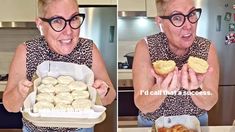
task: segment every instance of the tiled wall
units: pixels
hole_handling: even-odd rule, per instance
[[[0,28],[0,74],[4,74],[8,73],[8,70],[12,59],[16,48],[18,45],[39,35],[39,33],[37,29],[35,28]]]

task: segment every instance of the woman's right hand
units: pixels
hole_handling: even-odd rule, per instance
[[[26,79],[22,79],[24,80],[19,81],[17,89],[19,94],[24,98],[26,98],[30,90],[30,87],[34,84],[32,82]]]
[[[160,75],[156,74],[154,70],[152,68],[151,70],[151,74],[155,77],[157,86],[159,88],[162,90],[173,91],[178,91],[180,87],[179,85],[179,81],[180,75],[178,72],[178,68],[176,67],[174,71],[171,72],[165,76]]]

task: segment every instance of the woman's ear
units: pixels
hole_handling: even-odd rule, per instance
[[[40,18],[36,18],[35,23],[36,21],[36,25],[40,33],[40,35],[44,36],[42,35],[44,35],[43,31],[42,22]]]
[[[159,25],[160,31],[160,32],[164,32],[162,23],[162,19],[158,16],[156,16],[155,19],[156,23]]]

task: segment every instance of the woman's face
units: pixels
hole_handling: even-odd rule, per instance
[[[165,33],[167,36],[170,46],[171,47],[173,47],[178,50],[184,50],[191,46],[194,40],[196,35],[196,31],[197,23],[192,24],[192,23],[189,22],[187,18],[186,18],[185,22],[181,27],[177,27],[172,24],[168,19],[161,19],[161,23],[163,24],[163,29]],[[168,4],[166,8],[166,13],[165,11],[164,16],[169,16],[177,13],[181,13],[185,15],[186,15],[195,8],[193,0],[171,0]]]
[[[58,32],[54,31],[51,27],[48,22],[45,22],[41,20],[39,20],[41,24],[43,32],[44,35],[48,43],[48,45],[50,48],[52,50],[57,53],[62,55],[66,55],[72,52],[73,50],[77,45],[79,37],[80,31],[80,29],[73,29],[70,27],[68,21],[66,26],[62,31]],[[54,1],[48,5],[44,18],[50,18],[57,17],[59,16],[64,18],[67,20],[71,18],[73,16],[78,13],[78,6],[75,0],[56,0]]]

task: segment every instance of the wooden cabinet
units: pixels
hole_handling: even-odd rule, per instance
[[[146,7],[145,0],[118,0],[118,10],[121,11],[146,11]]]
[[[148,17],[156,17],[157,16],[157,12],[155,0],[146,0],[147,16]]]
[[[37,12],[36,7],[36,1],[34,0],[1,0],[0,9],[0,21],[3,22],[8,22],[10,21],[21,22],[19,21],[23,22],[28,21],[26,22],[35,21],[36,13]]]
[[[80,5],[117,5],[117,0],[77,0],[77,1],[79,4]]]

